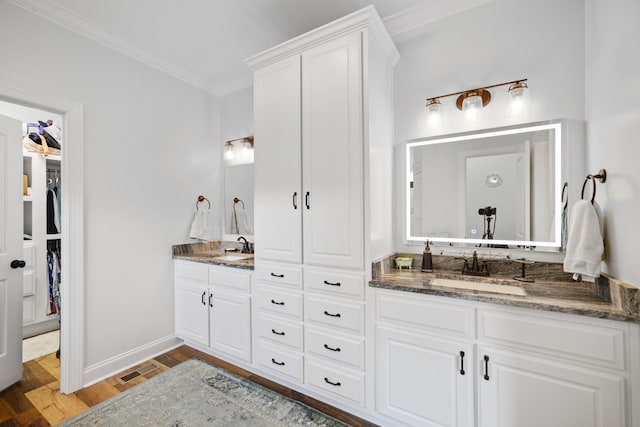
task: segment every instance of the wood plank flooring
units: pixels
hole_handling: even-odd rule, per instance
[[[306,404],[355,427],[374,425],[353,415],[242,369],[216,358],[186,346],[181,346],[108,379],[71,394],[66,395],[59,393],[59,360],[52,354],[24,363],[22,380],[4,391],[0,393],[0,427],[27,426],[48,426],[55,425],[76,414],[179,364],[193,357],[199,358],[264,386],[290,398]],[[124,385],[115,379],[149,363],[154,362],[159,368]]]

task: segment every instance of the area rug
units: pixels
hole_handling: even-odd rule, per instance
[[[276,393],[257,384],[196,358],[184,362],[65,421],[60,426],[226,426],[344,426],[347,425],[314,409]]]

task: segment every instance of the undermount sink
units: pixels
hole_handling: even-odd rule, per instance
[[[471,290],[476,290],[486,292],[522,296],[526,296],[527,294],[523,288],[517,286],[498,284],[479,282],[440,278],[435,278],[430,280],[430,285],[435,286]]]
[[[246,259],[253,258],[255,254],[232,253],[234,254],[228,254],[222,255],[215,257],[216,260],[225,261],[238,261]]]

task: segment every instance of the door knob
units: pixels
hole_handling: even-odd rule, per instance
[[[26,262],[23,260],[12,260],[10,264],[10,267],[14,269],[20,268],[24,268],[26,266]]]

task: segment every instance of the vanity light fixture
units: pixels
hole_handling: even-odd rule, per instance
[[[529,79],[526,78],[492,85],[474,89],[452,93],[426,99],[426,107],[429,113],[430,120],[441,113],[442,107],[441,99],[457,95],[456,104],[457,108],[469,116],[473,116],[484,107],[490,103],[492,97],[489,89],[509,85],[508,93],[510,94],[510,100],[514,109],[523,109],[525,100],[528,96],[528,87],[526,81]]]
[[[252,136],[245,137],[229,140],[224,143],[224,160],[229,163],[238,164],[250,163],[253,162],[253,155],[254,137]],[[239,144],[234,144],[235,142],[239,142]]]

